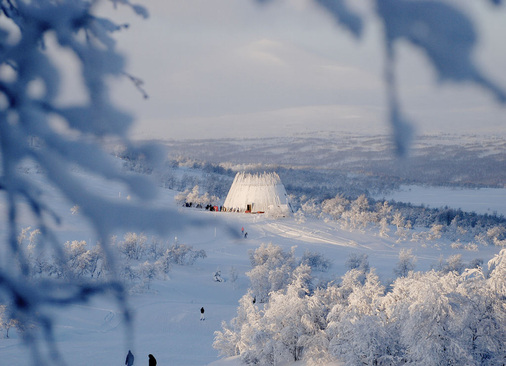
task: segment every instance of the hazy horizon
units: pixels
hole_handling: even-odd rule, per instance
[[[292,136],[299,133],[341,131],[356,133],[391,133],[387,118],[386,88],[383,81],[384,55],[381,25],[374,16],[369,2],[360,1],[352,3],[363,15],[366,22],[363,38],[356,40],[319,7],[307,0],[279,1],[260,6],[254,1],[217,0],[211,3],[203,0],[188,0],[183,3],[155,0],[146,5],[151,15],[146,21],[123,9],[105,11],[117,21],[130,23],[130,28],[117,33],[118,47],[127,57],[127,70],[144,81],[143,87],[150,96],[145,100],[130,81],[123,79],[113,84],[114,101],[133,114],[136,120],[130,135],[136,139],[162,138],[167,139]],[[396,70],[402,106],[418,134],[451,133],[504,135],[506,120],[504,110],[487,91],[466,83],[438,83],[433,69],[419,50],[403,45],[399,50]],[[494,8],[486,2],[463,1],[458,3],[459,8],[479,21],[474,27],[479,39],[473,57],[487,76],[502,86],[506,85],[502,67],[506,61],[506,52],[499,37],[506,29],[503,7]]]

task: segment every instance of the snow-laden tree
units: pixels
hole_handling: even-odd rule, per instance
[[[376,216],[375,220],[377,225],[378,225],[380,230],[379,235],[382,237],[389,237],[388,233],[390,232],[390,226],[392,206],[386,201],[382,202],[378,202],[376,205],[376,211],[375,216]]]
[[[323,360],[331,360],[327,350],[328,339],[323,331],[326,324],[326,308],[320,298],[310,296],[310,267],[303,264],[293,270],[288,284],[285,288],[272,292],[268,303],[264,305],[264,310],[259,312],[251,292],[241,299],[237,317],[233,319],[230,325],[223,323],[223,331],[215,333],[215,340],[214,347],[229,355],[240,354],[243,362],[247,364],[276,365],[285,363],[289,361],[305,360],[314,365]]]
[[[343,213],[341,223],[342,227],[349,230],[365,230],[368,224],[374,221],[373,219],[374,215],[370,212],[368,199],[365,195],[361,195],[355,200],[350,203],[350,208]]]
[[[129,325],[130,314],[121,282],[111,277],[107,282],[36,280],[29,280],[30,270],[27,251],[17,242],[21,204],[27,204],[35,219],[34,226],[41,231],[40,251],[47,249],[64,259],[64,249],[52,229],[54,224],[58,225],[61,221],[44,193],[44,187],[21,169],[22,164],[36,164],[47,180],[72,205],[79,207],[79,214],[91,223],[102,246],[109,266],[114,270],[115,262],[108,244],[109,236],[118,228],[141,231],[153,229],[163,233],[175,227],[183,227],[189,222],[169,209],[154,209],[144,203],[156,196],[156,186],[148,178],[133,174],[125,174],[103,146],[106,141],[113,139],[135,155],[141,155],[152,165],[160,155],[160,150],[152,145],[135,145],[128,140],[127,134],[132,122],[131,116],[115,107],[110,99],[108,81],[120,77],[129,77],[139,89],[142,81],[126,73],[124,58],[117,52],[112,34],[128,27],[123,24],[117,24],[97,14],[98,1],[90,0],[59,1],[55,0],[0,0],[0,190],[7,209],[8,231],[3,260],[0,266],[0,300],[9,307],[8,315],[19,321],[35,364],[62,363],[53,340],[53,318],[45,309],[57,306],[63,307],[87,301],[94,295],[114,296]],[[115,202],[89,189],[84,181],[75,174],[78,168],[111,184],[123,184],[134,198],[127,202]],[[74,74],[75,90],[82,91],[76,100],[66,101],[62,81],[66,72],[57,60],[62,57],[68,61],[67,65]],[[128,7],[140,16],[148,17],[145,8],[125,0],[110,0],[110,4]]]
[[[261,314],[254,296],[250,289],[239,301],[239,306],[237,310],[237,316],[231,320],[229,324],[223,320],[222,325],[222,331],[216,331],[213,346],[216,349],[223,355],[229,356],[242,355],[250,349],[252,344],[257,338],[258,331]]]
[[[191,191],[190,191],[186,197],[186,202],[191,204],[196,205],[200,203],[200,192],[199,194],[200,189],[198,185],[195,185]]]
[[[88,249],[86,241],[79,241],[75,240],[71,242],[66,242],[64,245],[65,251],[66,267],[69,272],[67,276],[73,276],[77,278],[81,278],[87,275],[87,276],[92,277],[97,267],[100,256],[99,248],[95,247],[91,249]]]
[[[140,272],[141,272],[144,283],[148,290],[150,289],[150,285],[152,280],[157,276],[158,272],[158,268],[156,265],[156,263],[152,263],[148,261],[146,261],[140,265]]]
[[[436,240],[441,238],[443,229],[443,225],[439,224],[433,224],[431,227],[430,232],[428,236],[428,240]]]
[[[270,293],[284,288],[289,283],[291,274],[296,265],[295,254],[294,256],[295,247],[292,247],[291,252],[286,252],[279,246],[268,244],[263,244],[255,250],[249,252],[250,259],[253,269],[245,274],[250,278],[252,292],[258,302],[267,302]]]
[[[19,321],[13,318],[8,314],[7,307],[6,305],[0,305],[0,330],[4,330],[5,338],[9,338],[9,330],[20,325]]]
[[[334,198],[323,201],[321,205],[321,212],[329,215],[335,220],[339,220],[347,210],[350,203],[343,195],[339,194]]]
[[[462,260],[462,254],[455,254],[451,255],[446,259],[441,255],[438,261],[433,267],[434,269],[443,273],[453,272],[460,273],[464,270],[465,266]]]
[[[505,245],[506,247],[506,238],[505,236],[506,232],[506,228],[503,227],[505,226],[496,226],[492,228],[490,228],[487,232],[487,236],[491,242],[495,245],[504,247]]]
[[[328,271],[332,264],[332,262],[330,259],[325,257],[323,254],[306,250],[303,255],[301,260],[302,264],[306,264],[310,267],[312,271],[319,271],[323,272]]]
[[[397,242],[399,242],[407,239],[409,229],[411,228],[411,223],[405,219],[401,212],[397,211],[393,214],[392,222],[391,223],[396,226],[397,230],[396,229],[396,234],[398,238]]]
[[[412,272],[415,268],[416,258],[412,253],[412,249],[401,249],[399,253],[399,260],[394,269],[394,274],[398,277],[404,277],[408,275],[411,270]]]
[[[458,332],[460,338],[462,339],[463,347],[469,350],[475,365],[494,365],[503,363],[506,356],[506,347],[503,341],[506,337],[506,330],[504,324],[506,324],[506,309],[504,306],[504,298],[494,285],[495,280],[491,278],[487,279],[481,268],[473,268],[465,271],[462,275],[463,281],[459,284],[458,291],[466,298],[461,308],[460,317],[456,321],[459,327]],[[504,273],[496,273],[501,276],[504,284]]]
[[[186,202],[186,198],[188,195],[190,191],[187,189],[183,191],[178,193],[174,198],[177,204],[183,206],[184,206]]]
[[[488,266],[490,271],[489,280],[490,284],[494,290],[498,293],[498,295],[504,299],[506,299],[506,280],[505,282],[506,274],[506,249],[502,249],[498,255],[495,255],[493,259],[488,262]]]
[[[124,240],[120,242],[117,242],[117,246],[120,252],[129,260],[140,260],[144,256],[145,246],[147,241],[147,237],[143,234],[138,234],[133,232],[129,232],[124,235]]]
[[[436,365],[447,364],[472,364],[470,352],[462,344],[458,329],[461,305],[465,300],[457,290],[461,277],[455,272],[444,274],[434,271],[424,273],[411,273],[406,277],[399,278],[395,281],[392,292],[385,297],[385,311],[389,320],[398,324],[399,340],[403,355],[408,361],[414,364]]]
[[[383,364],[391,360],[391,356],[389,337],[383,324],[384,318],[377,316],[385,289],[381,284],[377,275],[372,269],[367,275],[364,283],[357,281],[358,277],[350,277],[353,281],[350,287],[351,291],[347,297],[346,302],[337,304],[332,310],[327,332],[330,338],[329,351],[333,356],[344,361],[347,365],[366,364]],[[355,269],[351,274],[356,276]]]
[[[365,274],[369,271],[370,267],[368,257],[368,255],[364,253],[350,253],[346,262],[345,265],[348,270],[352,270],[355,269],[357,270],[365,276]]]
[[[306,201],[301,205],[301,209],[305,215],[312,217],[318,217],[321,213],[321,208],[319,204],[313,199],[311,199]]]
[[[309,315],[307,309],[307,301],[309,293],[310,267],[305,265],[301,265],[294,270],[291,279],[291,283],[284,289],[272,293],[269,303],[265,307],[264,313],[262,319],[262,323],[266,332],[269,332],[269,342],[272,355],[265,355],[267,360],[272,360],[274,365],[289,361],[297,361],[302,359],[302,348],[299,344],[300,337],[309,331],[313,333],[315,324],[308,320],[309,329],[305,329],[303,319]],[[257,347],[264,347],[261,342]]]

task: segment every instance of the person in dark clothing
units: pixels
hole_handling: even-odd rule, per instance
[[[247,238],[248,233],[246,232],[245,231],[244,238]]]
[[[128,366],[132,366],[134,363],[134,355],[132,354],[130,350],[129,350],[127,355],[126,358],[125,365]]]
[[[202,307],[200,311],[201,313],[200,321],[201,320],[205,320],[204,311],[205,313],[204,307]]]
[[[149,366],[156,366],[157,364],[157,362],[155,358],[152,354],[150,354],[148,355],[149,361]]]

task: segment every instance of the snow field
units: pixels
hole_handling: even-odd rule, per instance
[[[306,250],[321,253],[334,264],[326,273],[315,273],[315,277],[325,280],[338,278],[346,272],[346,262],[350,254],[357,253],[368,255],[370,266],[375,268],[382,281],[387,282],[393,278],[393,271],[400,249],[412,249],[417,259],[416,270],[428,270],[442,255],[445,259],[452,254],[461,254],[465,264],[475,258],[483,258],[486,262],[500,250],[496,247],[479,247],[477,252],[450,249],[449,243],[433,244],[425,246],[407,241],[396,244],[394,234],[389,238],[381,238],[374,232],[344,232],[336,223],[310,219],[300,224],[293,218],[274,220],[265,215],[256,215],[201,211],[194,209],[179,208],[180,214],[205,220],[204,224],[172,232],[169,237],[163,239],[189,245],[206,251],[207,258],[198,260],[193,266],[173,266],[166,280],[155,280],[141,293],[133,293],[128,300],[134,314],[133,329],[127,328],[115,302],[105,298],[98,298],[89,303],[67,309],[53,309],[57,316],[56,341],[67,363],[74,366],[103,365],[122,365],[129,348],[136,357],[135,365],[146,365],[149,352],[156,357],[160,366],[169,365],[192,366],[211,364],[215,366],[238,364],[238,359],[220,360],[217,351],[212,348],[215,330],[221,330],[221,322],[230,320],[235,316],[239,298],[245,293],[249,283],[245,273],[251,269],[248,253],[264,243],[272,243],[286,249],[296,245],[296,256],[301,257]],[[50,187],[45,193],[56,205],[58,213],[63,219],[62,226],[56,228],[62,240],[86,240],[91,246],[95,244],[89,227],[76,215],[70,213],[71,204],[60,198]],[[9,339],[0,338],[0,351],[2,363],[14,365],[30,365],[31,359],[15,331],[11,330]],[[90,185],[112,199],[127,199],[120,189],[86,176]],[[176,192],[164,191],[156,205],[173,205]],[[218,283],[213,281],[213,274],[219,269],[226,282]],[[235,283],[229,281],[232,266],[239,276]],[[204,305],[206,320],[200,321],[200,309]],[[241,226],[249,233],[247,239],[241,236]],[[20,226],[29,224],[29,218],[24,217]],[[5,229],[5,219],[1,225]]]
[[[506,188],[495,188],[465,189],[445,187],[427,187],[412,185],[406,185],[384,197],[375,197],[389,200],[392,199],[401,202],[409,202],[416,205],[423,205],[433,208],[438,208],[447,206],[456,209],[461,209],[469,212],[473,211],[480,214],[493,214],[506,215]]]

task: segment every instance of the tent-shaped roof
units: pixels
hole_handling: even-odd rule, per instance
[[[286,191],[278,175],[275,173],[251,174],[247,173],[237,173],[225,201],[223,207],[228,211],[250,212],[254,213],[259,212],[271,212],[276,211],[283,215],[291,213],[291,209]]]

